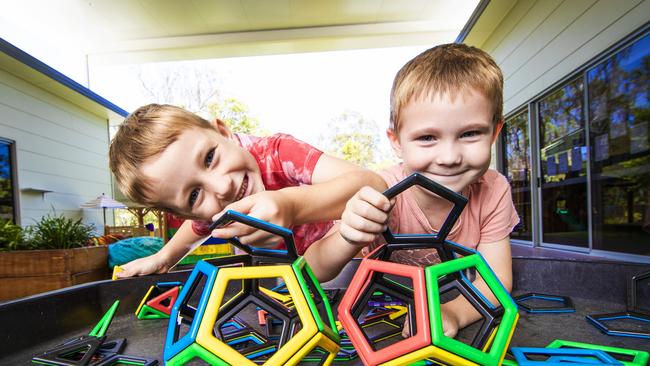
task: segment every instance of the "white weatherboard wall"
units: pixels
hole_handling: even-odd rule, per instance
[[[57,214],[61,213],[74,218],[83,217],[85,223],[93,223],[101,230],[103,222],[101,209],[80,209],[81,204],[103,193],[111,194],[111,187],[108,160],[108,137],[106,117],[97,116],[70,102],[0,69],[0,136],[15,141],[19,193],[19,219],[22,226],[30,225],[54,209]],[[46,190],[52,192],[42,193],[35,190]]]
[[[478,44],[473,44],[470,38],[467,43],[477,46],[490,53],[502,69],[504,76],[504,113],[508,113],[522,105],[643,25],[650,20],[650,0],[545,0],[539,1],[521,0],[514,3],[507,14],[489,36]]]

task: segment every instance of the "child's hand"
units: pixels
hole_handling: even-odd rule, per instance
[[[293,225],[294,221],[294,217],[293,208],[289,199],[280,191],[263,191],[234,202],[225,207],[221,212],[212,217],[213,221],[219,218],[228,210],[233,210],[274,224],[279,226],[286,227]],[[212,231],[212,236],[223,239],[228,239],[236,236],[243,244],[252,245],[259,247],[274,247],[280,239],[270,233],[257,229],[245,224],[234,222],[216,229]]]
[[[165,263],[159,255],[154,254],[147,257],[140,258],[123,265],[121,265],[122,271],[116,274],[116,278],[125,278],[129,277],[146,275],[154,273],[165,273],[168,269]]]
[[[443,334],[448,337],[453,338],[457,335],[459,324],[457,319],[455,315],[452,311],[446,310],[443,305],[441,308]],[[406,338],[410,337],[410,328],[409,324],[408,319],[405,319],[404,326],[402,332],[402,337]]]
[[[340,235],[348,242],[354,245],[365,246],[375,241],[380,234],[386,230],[389,213],[395,201],[390,201],[381,193],[369,187],[362,187],[347,203],[341,218]]]

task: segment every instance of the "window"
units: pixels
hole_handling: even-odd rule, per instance
[[[634,43],[587,71],[587,81],[591,155],[591,170],[593,249],[639,254],[650,255],[650,136],[649,132],[650,116],[650,35],[646,35]]]
[[[583,79],[580,77],[566,84],[545,97],[538,102],[538,113],[540,144],[542,235],[542,242],[588,248],[589,244],[588,234],[587,187],[587,153],[585,137],[583,101]]]
[[[528,132],[528,111],[525,110],[507,119],[504,129],[503,138],[503,155],[505,159],[504,170],[504,174],[510,183],[512,190],[513,201],[520,219],[519,223],[513,230],[511,234],[511,238],[529,241],[532,241],[532,219],[531,192],[530,188],[531,180],[530,155],[530,144]]]
[[[11,141],[0,138],[0,219],[5,220],[11,220],[15,222],[16,215],[15,208],[15,194],[13,166],[14,162],[13,142]]]

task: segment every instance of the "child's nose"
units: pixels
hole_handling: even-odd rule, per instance
[[[462,159],[462,155],[460,150],[456,143],[449,143],[442,146],[438,146],[441,148],[436,156],[436,163],[440,165],[456,165],[460,163]]]
[[[233,185],[233,181],[228,175],[217,178],[219,179],[213,179],[210,183],[211,188],[214,195],[220,200],[225,200],[230,199],[234,189]]]

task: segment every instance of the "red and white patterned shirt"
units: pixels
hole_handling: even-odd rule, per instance
[[[277,134],[267,137],[258,137],[240,134],[235,134],[235,140],[255,158],[260,169],[262,181],[266,190],[270,191],[292,186],[299,186],[312,184],[312,176],[315,166],[322,154],[320,150],[287,134]],[[294,239],[298,253],[302,255],[309,245],[324,236],[333,225],[332,221],[299,225],[290,227],[294,234]],[[211,222],[194,220],[191,226],[197,235],[205,236],[210,233],[208,229]],[[283,244],[278,248],[285,248]]]

